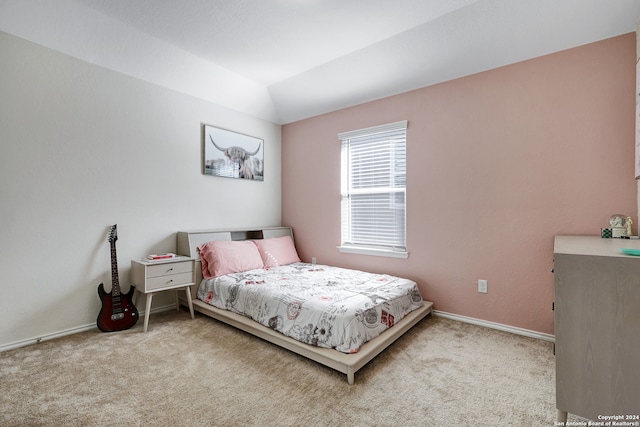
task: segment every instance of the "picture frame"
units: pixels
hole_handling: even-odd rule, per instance
[[[202,170],[205,175],[260,181],[264,181],[264,140],[260,138],[217,127],[211,125],[203,124],[203,164]]]

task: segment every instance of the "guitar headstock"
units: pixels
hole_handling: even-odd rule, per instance
[[[111,230],[109,235],[108,240],[111,243],[115,243],[117,240],[118,239],[117,234],[117,224],[113,224],[115,225],[111,226]]]

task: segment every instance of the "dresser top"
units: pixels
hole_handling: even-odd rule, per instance
[[[601,238],[600,236],[555,235],[554,248],[554,253],[566,254],[602,256],[617,257],[640,258],[635,256],[625,254],[621,252],[621,249],[631,249],[640,250],[640,239]]]

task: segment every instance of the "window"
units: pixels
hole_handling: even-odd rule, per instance
[[[342,233],[340,251],[406,258],[408,254],[406,248],[405,206],[406,202],[406,135],[407,121],[394,123],[360,130],[341,133],[337,136],[341,142],[341,217]]]

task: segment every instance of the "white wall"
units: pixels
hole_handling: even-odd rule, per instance
[[[109,226],[118,223],[117,250],[121,285],[126,292],[129,286],[130,260],[152,252],[175,251],[176,231],[186,229],[267,226],[281,224],[281,130],[279,126],[76,59],[0,31],[0,270],[0,347],[93,324],[101,305],[96,290],[99,283],[111,284],[110,257],[107,235]],[[201,123],[222,127],[265,139],[265,182],[259,182],[204,176],[201,171]],[[170,292],[158,299],[158,307],[173,300]],[[145,309],[141,300],[138,309]]]
[[[73,0],[0,0],[0,30],[94,64],[135,77],[269,121],[277,122],[277,115],[267,88],[247,78],[181,49],[169,43],[144,33],[116,19],[110,17]]]

